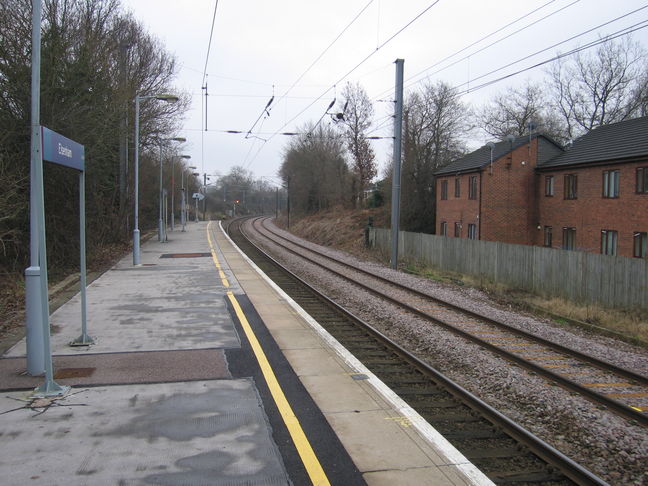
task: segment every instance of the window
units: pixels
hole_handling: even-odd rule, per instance
[[[455,198],[459,198],[460,196],[460,178],[457,177],[455,180],[455,192],[454,194]]]
[[[639,258],[648,258],[648,232],[635,232],[633,236],[633,248],[634,246],[633,256]]]
[[[601,254],[615,256],[617,251],[617,231],[609,230],[601,230]]]
[[[477,199],[477,176],[471,176],[469,179],[469,199]]]
[[[574,174],[564,175],[564,199],[577,199],[577,175]]]
[[[636,175],[636,192],[639,193],[648,194],[648,167],[637,168]]]
[[[459,222],[455,222],[454,225],[454,236],[456,237],[460,237],[461,235],[461,225]]]
[[[468,227],[468,238],[473,240],[477,239],[477,229],[476,224],[469,224]]]
[[[445,222],[441,222],[440,227],[440,235],[445,236],[447,236],[447,222],[443,221]]]
[[[620,170],[612,170],[610,171],[603,171],[603,198],[619,198],[619,190]]]
[[[576,246],[576,229],[572,227],[563,227],[563,244],[562,248],[566,250],[575,250]]]
[[[554,176],[546,176],[545,179],[545,196],[554,196]]]
[[[442,182],[441,180],[441,200],[447,200],[448,198],[448,182],[447,180],[443,180]]]
[[[544,226],[544,246],[547,247],[552,247],[552,227],[550,226]]]

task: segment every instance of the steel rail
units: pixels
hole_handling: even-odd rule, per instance
[[[648,377],[606,361],[587,354],[518,328],[471,310],[460,307],[445,300],[414,288],[406,287],[390,279],[337,259],[315,249],[309,248],[307,246],[289,239],[267,227],[264,220],[262,224],[265,230],[278,237],[294,245],[316,254],[361,273],[365,274],[391,285],[399,287],[404,290],[424,298],[430,299],[442,305],[480,320],[504,330],[527,338],[558,351],[578,358],[604,370],[643,384],[648,386]]]
[[[265,236],[271,241],[288,251],[333,274],[362,288],[367,291],[427,320],[431,320],[452,332],[478,344],[483,347],[523,367],[557,383],[569,390],[577,393],[596,403],[603,405],[611,410],[627,419],[635,421],[644,426],[648,426],[648,415],[638,411],[621,402],[596,392],[513,353],[480,338],[451,324],[432,316],[393,297],[326,266]],[[586,363],[591,360],[596,361],[595,367],[614,373],[619,369],[631,374],[630,378],[647,384],[646,378],[630,371],[544,339],[505,324],[466,310],[416,290],[410,289],[390,280],[359,268],[303,246],[279,235],[276,235],[290,243],[342,265],[370,276],[402,289],[442,303],[455,310],[503,327],[507,332],[511,332],[532,340],[575,358],[580,359],[580,355],[587,357]]]
[[[242,228],[242,223],[238,229],[246,243],[253,247],[264,259],[300,285],[306,288],[315,296],[346,317],[396,353],[427,376],[433,381],[447,390],[454,396],[484,417],[493,424],[500,427],[515,440],[522,444],[548,464],[554,467],[571,480],[580,485],[604,486],[609,484],[527,430],[507,417],[431,366],[400,346],[378,330],[329,298],[289,270],[252,241]]]

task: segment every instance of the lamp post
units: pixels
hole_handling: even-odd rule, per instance
[[[174,169],[175,165],[172,157],[172,166],[171,189],[171,230],[174,231],[175,229],[175,188]],[[188,160],[192,157],[189,155],[180,155],[179,158]]]
[[[154,99],[174,103],[178,101],[178,97],[171,94],[158,94],[154,95],[135,96],[135,141],[134,196],[134,219],[133,242],[133,265],[141,265],[140,254],[140,242],[139,219],[139,130],[139,106],[141,100]]]
[[[186,221],[187,217],[186,212],[186,189],[184,185],[184,170],[183,168],[182,173],[181,181],[182,185],[181,191],[182,190],[181,213],[182,232],[186,232]],[[189,166],[186,168],[193,170],[198,168],[195,166]]]
[[[159,163],[160,167],[159,188],[159,211],[158,234],[158,240],[163,243],[166,239],[164,227],[163,212],[163,168],[162,149],[162,145],[164,141],[175,141],[181,143],[186,142],[186,138],[182,137],[172,137],[174,138],[159,139]]]

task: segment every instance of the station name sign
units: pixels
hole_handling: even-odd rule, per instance
[[[41,127],[42,131],[43,160],[61,165],[81,171],[84,171],[85,159],[84,146],[65,137],[45,127]]]

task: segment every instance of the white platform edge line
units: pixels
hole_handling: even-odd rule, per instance
[[[433,427],[357,359],[288,295],[279,287],[235,244],[224,230],[219,220],[219,227],[226,238],[248,263],[318,334],[323,340],[329,344],[348,366],[359,373],[365,374],[369,377],[366,381],[370,383],[378,393],[402,415],[407,418],[423,438],[429,442],[451,466],[455,466],[462,473],[469,484],[480,486],[494,486],[493,482],[473,464]]]

